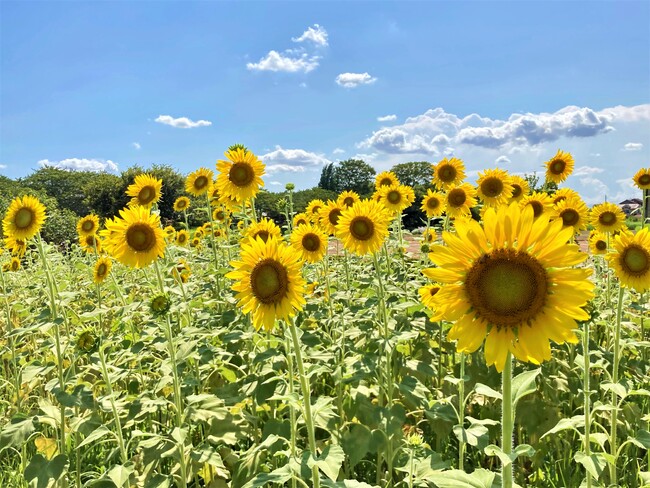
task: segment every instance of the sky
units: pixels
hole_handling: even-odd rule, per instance
[[[543,172],[543,165],[559,148],[574,155],[576,170],[566,184],[580,192],[589,204],[637,196],[630,181],[637,169],[650,166],[650,1],[608,1],[340,2],[84,1],[0,1],[0,174],[18,179],[45,165],[117,173],[133,165],[169,164],[185,174],[203,166],[213,169],[230,144],[243,143],[266,163],[265,188],[280,192],[289,181],[299,189],[316,186],[324,164],[351,158],[363,159],[379,172],[407,161],[438,161],[449,156],[463,159],[472,182],[483,169],[498,167],[517,174]]]

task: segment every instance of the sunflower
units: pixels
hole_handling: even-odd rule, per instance
[[[177,265],[172,268],[171,272],[174,279],[183,283],[187,282],[191,273],[191,269],[188,263],[185,259],[180,259]]]
[[[322,229],[329,234],[334,235],[336,232],[336,225],[342,212],[346,207],[341,206],[337,201],[329,200],[319,211],[319,222]]]
[[[223,239],[227,237],[227,233],[226,233],[225,229],[217,228],[212,232],[214,238],[215,237],[217,239]]]
[[[561,183],[567,179],[573,171],[574,167],[574,161],[573,156],[569,153],[558,150],[555,156],[545,163],[546,167],[546,180],[551,181],[557,184]]]
[[[188,175],[185,182],[185,191],[190,194],[196,197],[203,195],[211,189],[213,173],[210,169],[202,167]]]
[[[5,243],[5,247],[10,251],[12,255],[22,257],[25,255],[27,247],[27,241],[23,239],[16,239],[13,235],[9,235],[4,239]]]
[[[12,257],[10,261],[6,262],[3,266],[3,270],[13,272],[18,271],[21,267],[21,262],[19,258],[17,257]]]
[[[35,197],[27,195],[28,196],[18,197],[14,198],[8,208],[3,223],[3,233],[7,236],[11,236],[18,239],[27,241],[39,232],[46,218],[45,211],[45,206]]]
[[[336,235],[343,243],[345,249],[359,255],[363,255],[378,252],[388,234],[388,226],[393,218],[390,212],[380,203],[373,200],[363,200],[343,211],[338,221]]]
[[[182,229],[178,231],[176,235],[175,240],[176,245],[186,247],[189,242],[189,234],[186,230]]]
[[[463,161],[457,158],[453,158],[449,159],[445,158],[437,164],[433,166],[434,175],[433,176],[433,184],[439,189],[444,189],[446,190],[454,186],[459,186],[465,178],[465,167]]]
[[[98,232],[99,226],[99,217],[94,214],[90,214],[78,220],[77,225],[77,232],[79,236],[93,235]]]
[[[219,160],[217,163],[217,169],[219,173],[216,184],[219,191],[222,195],[231,197],[236,201],[240,202],[253,197],[258,193],[260,186],[264,186],[261,176],[265,174],[264,164],[251,152],[243,148],[240,147],[227,150],[224,154],[229,161]]]
[[[179,197],[174,201],[173,208],[175,212],[180,212],[185,211],[190,207],[191,203],[189,198],[184,196],[180,196],[182,197]]]
[[[510,202],[517,202],[519,201],[530,193],[530,188],[529,184],[527,180],[521,177],[516,175],[510,176],[513,190]]]
[[[630,233],[622,233],[614,237],[613,247],[615,251],[607,255],[607,259],[618,277],[622,286],[632,288],[641,293],[650,288],[650,229],[644,228],[633,235]]]
[[[606,234],[601,233],[597,231],[592,231],[589,236],[589,246],[592,254],[606,254],[608,250],[608,239]]]
[[[165,236],[168,241],[172,241],[175,239],[176,235],[176,231],[174,227],[170,225],[167,226],[163,228],[163,232],[165,233]]]
[[[194,238],[196,238],[200,239],[204,237],[204,229],[201,227],[200,227],[196,229],[194,233]]]
[[[150,264],[158,258],[163,256],[166,245],[163,232],[160,226],[160,219],[158,215],[150,213],[148,209],[140,206],[125,209],[120,211],[120,218],[116,219],[114,227],[115,234],[110,237],[113,257],[126,266],[137,268],[142,268]]]
[[[215,208],[212,214],[212,217],[215,222],[223,224],[227,222],[230,216],[230,212],[223,206],[217,206],[219,207]]]
[[[375,187],[377,191],[384,186],[391,186],[400,184],[400,183],[397,177],[394,173],[389,171],[384,172],[380,173],[376,176],[375,181]]]
[[[313,224],[305,224],[294,229],[290,237],[291,246],[298,252],[303,260],[312,263],[318,262],[323,259],[328,247],[328,237],[323,231]]]
[[[312,222],[316,224],[318,223],[320,217],[319,213],[321,208],[325,207],[325,203],[319,199],[314,199],[309,202],[306,208],[305,212],[309,217]]]
[[[201,248],[201,238],[196,236],[190,241],[190,245],[192,248],[199,249]]]
[[[96,262],[94,267],[93,278],[94,283],[99,284],[103,282],[109,275],[112,267],[112,262],[110,258],[106,257],[100,257]]]
[[[271,331],[277,319],[288,319],[295,314],[296,310],[301,310],[304,304],[305,282],[301,274],[302,262],[298,253],[292,248],[274,238],[270,238],[265,242],[260,237],[242,244],[240,260],[230,262],[234,269],[225,276],[236,281],[231,288],[237,292],[236,297],[244,313],[252,313],[253,325],[257,330],[263,326],[266,331]]]
[[[355,192],[350,190],[346,190],[339,195],[337,199],[337,203],[342,207],[350,207],[356,202],[360,201],[359,195]]]
[[[428,189],[426,194],[422,200],[421,210],[426,214],[428,218],[439,216],[443,214],[445,209],[445,196],[443,193],[435,191]]]
[[[613,233],[621,229],[625,223],[625,215],[617,204],[606,202],[593,206],[590,215],[590,222],[599,232],[606,233]]]
[[[378,191],[380,196],[380,200],[386,208],[394,214],[401,214],[402,211],[410,206],[415,199],[415,195],[411,187],[404,185],[394,185],[390,186],[382,186]]]
[[[88,254],[93,253],[101,254],[102,248],[102,244],[100,239],[97,234],[90,234],[92,235],[79,236],[79,243],[83,250]]]
[[[310,223],[310,219],[308,215],[306,213],[302,212],[296,214],[293,219],[293,227],[296,228],[302,225],[304,225]]]
[[[477,205],[476,195],[476,191],[472,185],[468,183],[464,183],[460,185],[449,187],[446,196],[445,206],[447,215],[452,218],[457,218],[470,215],[470,209]]]
[[[568,198],[561,201],[556,205],[551,208],[550,213],[552,220],[556,218],[563,220],[563,227],[573,227],[574,233],[578,233],[582,230],[586,229],[588,220],[589,210],[581,199]]]
[[[586,254],[580,253],[577,244],[566,244],[573,232],[572,228],[563,228],[560,221],[550,222],[546,214],[534,219],[532,207],[520,209],[517,204],[487,210],[484,227],[469,218],[455,222],[456,235],[445,231],[442,236],[447,246],[435,245],[429,256],[438,267],[424,270],[426,276],[443,285],[433,298],[434,305],[444,319],[455,322],[449,333],[449,340],[458,340],[457,347],[458,351],[471,353],[480,347],[485,337],[485,357],[488,365],[494,365],[498,371],[502,371],[509,351],[518,359],[538,364],[551,358],[549,339],[557,343],[578,343],[573,330],[577,328],[576,320],[589,320],[589,315],[582,309],[593,296],[593,283],[588,279],[591,269],[571,267],[584,261]]]
[[[511,182],[511,178],[505,170],[497,169],[486,169],[483,173],[479,173],[479,177],[477,183],[478,189],[477,194],[485,204],[489,206],[507,205],[513,194],[513,188]]]
[[[519,206],[523,208],[527,206],[532,207],[533,211],[534,218],[537,218],[546,213],[549,212],[552,207],[552,198],[547,194],[543,192],[533,192],[533,193],[525,197],[519,201]]]
[[[281,230],[275,223],[275,222],[266,218],[262,218],[259,222],[251,224],[246,230],[245,236],[252,240],[259,238],[266,242],[271,236],[281,240]]]
[[[435,242],[437,238],[437,235],[435,229],[429,228],[431,229],[426,230],[422,235],[424,243],[431,244]]]
[[[581,199],[579,193],[569,188],[562,188],[553,193],[551,197],[552,197],[553,205],[557,205],[559,202],[568,198]]]
[[[425,285],[419,289],[420,300],[433,314],[430,318],[431,321],[436,321],[441,320],[442,316],[436,309],[435,299],[435,295],[440,291],[441,287],[437,285]]]
[[[159,201],[161,197],[162,181],[151,175],[147,174],[140,174],[134,177],[134,183],[127,188],[126,195],[132,197],[129,203],[130,206],[141,206],[149,209],[151,206]]]
[[[644,190],[650,190],[650,168],[642,168],[634,175],[633,180],[635,184],[639,189]]]

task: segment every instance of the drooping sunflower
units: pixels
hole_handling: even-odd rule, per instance
[[[290,238],[291,246],[298,252],[303,260],[312,263],[321,261],[327,252],[328,244],[328,236],[319,228],[312,224],[307,224],[294,228]]]
[[[92,234],[90,235],[85,235],[79,236],[79,243],[82,248],[85,252],[89,254],[94,253],[98,254],[102,252],[102,244],[101,240],[97,234]]]
[[[446,196],[445,207],[447,215],[451,218],[457,218],[470,215],[470,209],[477,206],[476,191],[472,185],[468,183],[464,183],[460,185],[449,187]]]
[[[531,194],[526,196],[519,201],[519,206],[523,208],[529,205],[533,210],[534,218],[538,218],[543,214],[548,213],[552,207],[552,198],[547,194],[543,192],[534,192]]]
[[[434,246],[429,258],[439,267],[426,269],[424,275],[443,285],[434,297],[434,305],[444,319],[455,322],[449,333],[449,340],[457,340],[458,351],[471,353],[479,348],[485,338],[485,357],[488,365],[494,365],[498,371],[502,371],[509,351],[518,359],[538,364],[551,358],[549,339],[557,343],[579,342],[573,330],[577,328],[576,320],[586,320],[590,317],[582,308],[593,295],[593,284],[588,278],[592,270],[585,268],[572,268],[587,258],[576,245],[567,243],[573,232],[572,228],[563,229],[560,221],[550,222],[545,214],[534,220],[532,207],[520,209],[516,203],[496,209],[491,208],[486,211],[484,227],[469,218],[456,221],[455,234],[444,232],[442,236],[447,246]]]
[[[650,168],[642,168],[634,175],[633,180],[635,184],[639,189],[644,190],[650,190]]]
[[[288,319],[304,306],[305,282],[301,273],[302,262],[298,253],[292,248],[274,238],[270,238],[266,242],[258,238],[242,244],[240,260],[230,262],[234,269],[225,276],[235,281],[231,289],[237,292],[236,297],[243,312],[252,314],[253,325],[257,329],[263,327],[268,331],[272,330],[277,319]]]
[[[356,203],[350,208],[343,210],[336,227],[336,235],[343,243],[346,250],[358,255],[363,255],[378,252],[388,234],[388,227],[393,217],[383,204],[372,200],[363,200]]]
[[[435,322],[442,318],[442,314],[436,310],[435,295],[440,291],[441,287],[437,285],[433,284],[434,285],[426,285],[422,287],[418,290],[420,296],[420,300],[432,313],[430,320]]]
[[[259,222],[253,223],[247,228],[245,234],[248,239],[253,240],[259,237],[266,242],[270,237],[274,237],[280,240],[282,234],[280,229],[275,222],[266,218],[262,218]]]
[[[240,147],[227,150],[224,154],[228,160],[218,160],[217,165],[218,174],[216,185],[221,195],[228,196],[237,201],[240,202],[253,197],[258,193],[260,186],[264,186],[261,176],[265,174],[265,166],[252,152]]]
[[[459,186],[465,178],[465,167],[463,161],[457,158],[445,158],[437,163],[433,168],[434,172],[433,179],[433,184],[439,189],[447,190],[451,187]]]
[[[110,258],[106,257],[100,257],[96,262],[94,267],[93,278],[94,283],[99,284],[103,282],[109,275],[112,267],[112,262]]]
[[[574,158],[570,153],[558,150],[555,156],[554,156],[545,163],[546,169],[546,180],[551,181],[557,184],[561,183],[567,179],[572,174],[574,167]]]
[[[326,205],[322,200],[318,199],[314,199],[307,204],[305,212],[309,217],[312,222],[316,224],[319,222],[320,214],[320,209]]]
[[[99,228],[99,217],[94,214],[90,214],[78,220],[77,225],[77,232],[79,236],[93,235],[98,232]]]
[[[650,229],[644,228],[635,234],[627,233],[622,233],[614,237],[613,247],[615,252],[609,253],[606,257],[610,264],[613,268],[623,287],[633,288],[640,293],[650,289]]]
[[[384,171],[375,176],[375,187],[377,191],[384,186],[391,186],[400,184],[400,183],[396,175],[392,172],[388,171]]]
[[[10,235],[4,238],[5,243],[5,247],[10,251],[12,255],[19,257],[23,257],[25,255],[27,248],[27,241],[23,239],[18,239],[13,236],[14,235]]]
[[[592,254],[606,254],[608,250],[608,239],[607,235],[594,230],[590,233],[588,241],[590,250]]]
[[[334,235],[336,232],[336,225],[344,208],[347,208],[332,200],[329,200],[319,211],[319,222],[322,229],[329,234]]]
[[[306,224],[310,223],[310,219],[307,213],[302,212],[296,214],[293,219],[293,227],[296,228],[302,225],[306,225]]]
[[[39,232],[46,218],[45,207],[36,197],[26,195],[26,196],[14,198],[8,208],[5,216],[3,220],[3,232],[5,236],[11,236],[18,239],[27,241]]]
[[[573,227],[574,233],[578,233],[582,230],[586,229],[588,221],[589,211],[587,207],[581,199],[568,198],[561,201],[556,205],[551,208],[551,219],[562,219],[564,227]]]
[[[477,183],[477,194],[486,205],[491,206],[507,205],[511,198],[513,193],[513,189],[510,176],[506,171],[497,168],[495,169],[486,169],[483,173],[479,173],[479,177]]]
[[[517,202],[519,201],[530,193],[530,187],[528,181],[521,177],[516,175],[511,175],[511,182],[513,190],[510,202]]]
[[[185,211],[190,207],[191,203],[189,198],[184,196],[180,196],[174,201],[173,208],[175,212],[180,212]]]
[[[439,216],[443,214],[445,210],[445,195],[441,192],[433,191],[428,189],[426,194],[422,200],[421,210],[426,214],[428,218]]]
[[[343,207],[351,207],[355,203],[361,200],[359,196],[356,192],[349,190],[344,191],[338,196],[337,201],[338,204]]]
[[[175,241],[176,245],[184,247],[188,245],[190,239],[189,238],[189,233],[184,229],[180,229],[176,234],[176,236]]]
[[[148,174],[140,174],[135,176],[134,183],[127,188],[126,195],[132,197],[129,203],[130,206],[141,206],[148,209],[154,204],[158,202],[161,198],[162,180]]]
[[[190,194],[196,197],[203,195],[210,190],[211,184],[212,186],[213,173],[210,169],[202,167],[188,175],[185,182],[185,191]]]
[[[590,215],[590,222],[599,232],[606,233],[613,233],[621,229],[625,223],[625,215],[618,205],[609,202],[605,202],[593,206]]]
[[[135,268],[143,268],[164,255],[166,244],[163,231],[160,227],[160,219],[158,215],[150,213],[148,209],[138,206],[119,211],[120,217],[116,219],[114,226],[115,233],[110,237],[112,254],[115,259],[127,266]]]
[[[378,191],[381,197],[380,200],[386,208],[394,214],[399,214],[411,205],[415,199],[415,195],[413,190],[411,187],[404,185],[394,185],[390,186],[382,186]]]
[[[557,205],[559,202],[568,198],[574,198],[581,199],[579,193],[569,188],[562,188],[553,193],[551,197],[553,202],[553,205]]]

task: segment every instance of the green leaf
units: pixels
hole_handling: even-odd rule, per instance
[[[112,431],[105,426],[101,425],[87,436],[76,448],[80,448],[92,443],[107,435],[113,435]]]
[[[126,483],[128,487],[128,482],[130,477],[134,470],[134,466],[130,463],[126,465],[116,465],[110,468],[110,469],[105,476],[109,478],[114,482],[117,487],[123,487]]]
[[[584,425],[584,416],[579,415],[573,417],[569,419],[564,418],[559,420],[557,424],[551,429],[545,433],[540,437],[540,440],[547,436],[561,431],[570,429],[575,431],[579,433],[576,426]]]
[[[488,432],[487,428],[481,425],[474,425],[466,429],[459,425],[455,425],[453,429],[454,434],[455,434],[459,441],[463,442],[472,446],[477,446],[480,438],[487,436]]]
[[[345,458],[345,454],[341,446],[337,445],[329,445],[323,450],[316,463],[316,464],[325,475],[333,481],[336,481],[337,478],[342,465]]]
[[[513,378],[512,383],[512,392],[513,404],[515,408],[517,404],[523,397],[536,391],[537,387],[535,380],[537,376],[541,373],[541,368],[538,369],[524,372]]]
[[[366,483],[353,480],[345,480],[338,482],[334,482],[329,480],[325,480],[320,484],[327,488],[380,488],[376,485],[370,485]]]
[[[606,467],[607,463],[606,459],[602,455],[598,453],[594,453],[588,456],[583,452],[579,451],[575,453],[574,458],[575,461],[583,465],[588,472],[596,479],[598,480],[604,471]]]
[[[5,449],[12,447],[21,447],[23,444],[35,430],[34,418],[30,418],[22,420],[18,418],[13,418],[11,423],[6,424],[0,431],[0,453]]]
[[[342,439],[342,446],[349,459],[350,469],[354,468],[354,466],[364,458],[369,449],[371,437],[371,433],[369,428],[362,424],[353,424],[348,432],[345,432]]]
[[[35,454],[32,458],[29,464],[25,469],[24,475],[29,484],[30,488],[48,488],[49,485],[57,482],[63,475],[67,466],[67,456],[62,454],[55,456],[50,462],[40,454]]]
[[[290,466],[286,465],[269,473],[265,473],[259,474],[243,486],[243,488],[257,488],[269,486],[269,484],[274,483],[282,484],[290,480],[292,476]]]
[[[481,383],[477,383],[475,387],[475,392],[476,394],[497,399],[502,399],[502,393],[498,392],[490,387]]]
[[[624,385],[617,383],[603,382],[600,386],[603,390],[612,392],[620,398],[623,399],[628,395],[627,391]]]
[[[519,456],[529,457],[533,456],[536,450],[531,446],[527,444],[521,444],[515,448],[511,454],[507,454],[499,447],[495,445],[490,445],[485,448],[484,451],[487,455],[492,456],[497,456],[501,461],[503,466],[509,465],[516,460]]]
[[[473,473],[468,474],[461,470],[449,470],[431,474],[429,481],[433,481],[438,488],[492,488],[494,482],[495,474],[484,469],[476,469]]]
[[[634,438],[629,438],[631,442],[639,447],[646,449],[650,449],[650,432],[640,429]]]

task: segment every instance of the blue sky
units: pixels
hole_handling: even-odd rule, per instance
[[[650,166],[650,2],[613,1],[581,2],[152,2],[1,2],[0,173],[15,179],[45,164],[69,168],[89,168],[120,172],[133,164],[169,163],[184,173],[215,163],[231,143],[243,142],[264,160],[270,173],[264,178],[269,190],[280,190],[289,180],[304,188],[316,185],[323,163],[359,156],[381,171],[401,162],[425,160],[435,162],[450,154],[464,159],[473,179],[478,171],[495,165],[516,173],[535,171],[560,148],[575,154],[577,171],[568,182],[592,203],[635,195],[628,182],[637,168]]]

